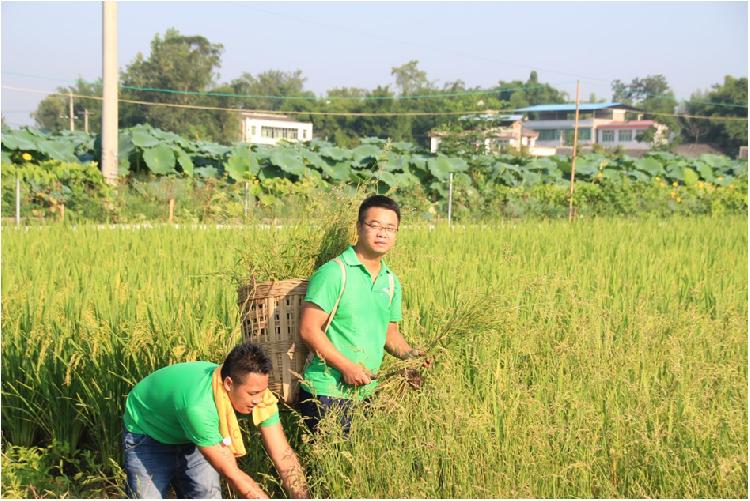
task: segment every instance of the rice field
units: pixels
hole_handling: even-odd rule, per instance
[[[748,497],[748,311],[747,216],[658,219],[600,219],[575,221],[510,221],[489,226],[404,226],[388,262],[404,283],[404,335],[415,344],[430,348],[436,359],[419,391],[412,390],[397,377],[387,380],[367,414],[356,417],[350,441],[330,430],[313,443],[301,430],[293,412],[284,414],[285,428],[306,469],[314,495],[335,498],[684,497]],[[235,278],[244,274],[242,257],[283,243],[288,229],[159,227],[135,229],[55,226],[28,229],[2,228],[2,383],[3,497],[121,497],[125,481],[120,465],[121,416],[126,394],[138,380],[161,366],[186,360],[219,360],[240,339]],[[242,466],[272,494],[283,497],[269,460],[250,430],[249,453]],[[385,370],[398,366],[391,358]]]

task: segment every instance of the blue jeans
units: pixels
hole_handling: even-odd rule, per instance
[[[178,498],[222,498],[219,474],[204,457],[194,444],[174,445],[162,444],[149,436],[131,433],[125,430],[123,439],[124,463],[127,476],[126,494],[130,498],[166,498],[171,484]]]
[[[353,401],[347,399],[341,399],[323,395],[313,396],[303,388],[299,389],[298,409],[303,418],[304,422],[312,433],[317,433],[320,420],[333,408],[338,408],[342,410],[341,416],[339,422],[341,426],[344,436],[348,437],[351,425],[351,417],[350,412]]]

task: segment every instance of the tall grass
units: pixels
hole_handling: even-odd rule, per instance
[[[387,380],[366,415],[356,419],[348,442],[331,429],[313,444],[301,429],[294,414],[284,414],[284,425],[309,474],[313,493],[325,497],[747,497],[747,217],[559,222],[507,222],[491,226],[441,227],[405,227],[388,262],[404,283],[404,334],[417,344],[430,347],[435,358],[420,391],[412,391],[397,377]],[[235,285],[230,278],[249,271],[240,257],[284,246],[285,230],[158,228],[138,230],[52,227],[2,231],[2,429],[4,446],[54,446],[71,457],[83,449],[93,453],[109,495],[122,495],[112,482],[121,481],[119,442],[125,395],[139,379],[161,366],[185,360],[219,360],[239,338]],[[258,440],[252,439],[243,467],[275,494],[281,494]],[[402,365],[388,358],[383,373]]]

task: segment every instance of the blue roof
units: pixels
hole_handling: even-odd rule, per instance
[[[517,112],[574,112],[577,106],[574,104],[548,104],[536,105],[513,110]],[[632,106],[623,103],[615,102],[606,102],[602,103],[580,103],[579,108],[580,111],[592,111],[606,109],[614,107],[626,107],[632,109]]]
[[[509,115],[487,114],[482,115],[469,115],[461,116],[459,120],[489,121],[519,121],[523,119],[523,115],[518,114],[516,115]]]

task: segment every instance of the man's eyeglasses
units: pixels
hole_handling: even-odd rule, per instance
[[[398,227],[383,226],[377,223],[370,223],[364,222],[363,224],[369,227],[372,231],[377,232],[383,231],[389,236],[394,236],[398,231]]]

